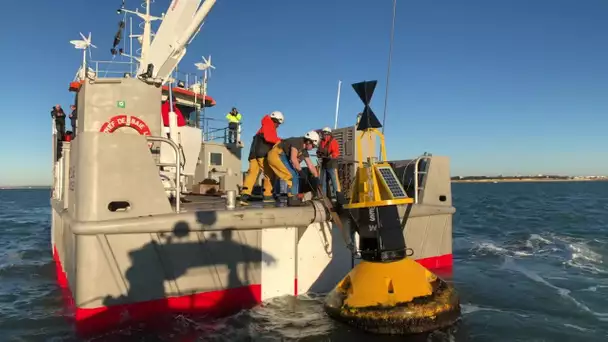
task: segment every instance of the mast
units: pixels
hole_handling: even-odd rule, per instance
[[[209,55],[208,59],[203,56],[202,58],[203,62],[193,64],[198,68],[196,69],[203,71],[203,75],[202,75],[200,92],[202,93],[203,98],[202,107],[201,105],[202,118],[203,122],[202,123],[203,137],[206,137],[205,133],[208,132],[206,120],[205,110],[206,104],[206,99],[208,80],[208,76],[210,75],[211,69],[216,69],[211,63],[211,56]]]
[[[150,0],[145,0],[145,11],[143,35],[142,37],[140,63],[146,66],[147,58],[147,54],[150,46],[151,40],[151,30],[150,7]]]
[[[80,79],[84,81],[87,75],[87,66],[86,57],[87,49],[85,48],[84,47],[83,52],[81,71]]]
[[[139,10],[134,11],[125,9],[124,7],[118,10],[120,14],[120,12],[130,13],[139,17],[143,20],[143,34],[139,35],[132,35],[132,22],[130,22],[131,27],[130,30],[130,39],[135,37],[140,38],[141,50],[140,56],[134,56],[132,48],[132,40],[130,43],[130,55],[126,55],[126,56],[139,61],[139,69],[143,65],[147,65],[149,58],[149,52],[151,44],[151,39],[152,33],[151,22],[157,20],[161,20],[164,18],[150,15],[150,0],[144,0],[143,6],[145,10],[145,13],[140,13]]]
[[[132,17],[129,17],[129,55],[133,56],[133,28]],[[133,72],[133,58],[131,58],[130,61],[131,61],[130,66],[130,73],[132,76]]]

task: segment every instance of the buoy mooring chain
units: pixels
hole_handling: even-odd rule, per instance
[[[365,106],[357,125],[357,131],[362,131],[357,140],[358,163],[351,191],[350,202],[342,207],[350,211],[352,219],[358,223],[354,225],[359,236],[359,248],[361,252],[361,262],[350,271],[326,297],[324,307],[330,317],[371,333],[386,334],[411,334],[428,332],[450,326],[457,322],[460,316],[459,297],[452,286],[415,261],[409,258],[397,205],[413,205],[413,199],[408,197],[387,160],[383,134],[376,129],[382,126],[368,105],[377,81],[352,84]],[[362,154],[361,141],[367,136],[368,151],[374,151],[373,143],[375,139],[374,135],[380,138],[382,161],[378,162],[373,156],[369,155],[364,158]]]

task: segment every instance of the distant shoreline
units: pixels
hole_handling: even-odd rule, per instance
[[[553,179],[531,178],[523,178],[519,179],[480,179],[458,180],[452,180],[451,183],[492,183],[497,182],[495,183],[518,182],[589,182],[608,181],[608,179],[559,179],[555,178]]]
[[[51,186],[0,186],[0,190],[34,190],[47,189],[51,189]]]

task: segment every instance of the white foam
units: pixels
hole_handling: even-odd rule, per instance
[[[461,312],[464,316],[465,315],[480,311],[488,311],[504,313],[513,314],[526,318],[530,317],[529,316],[524,314],[516,313],[508,311],[495,308],[486,307],[482,307],[474,304],[461,304]]]
[[[603,260],[602,255],[595,252],[589,247],[582,243],[570,243],[567,247],[572,252],[572,259],[581,259],[595,263],[602,264]]]
[[[596,266],[591,264],[591,265],[583,263],[580,262],[575,259],[571,260],[570,260],[563,262],[563,264],[575,268],[595,274],[608,274],[608,271],[607,271]]]
[[[553,241],[551,241],[537,234],[531,234],[528,241],[538,241],[542,242],[546,244],[553,244]]]
[[[592,330],[575,325],[574,324],[564,323],[563,325],[566,327],[574,329],[580,331],[585,332],[592,331]]]
[[[580,291],[597,292],[598,289],[604,288],[608,288],[608,286],[600,285],[594,285],[596,286],[591,286],[585,289],[584,289]]]
[[[476,246],[472,249],[475,250],[486,251],[498,255],[505,255],[526,256],[532,256],[533,253],[522,251],[512,251],[502,247],[498,246],[492,242],[481,242]]]
[[[513,259],[507,256],[503,265],[504,268],[513,270],[521,273],[530,279],[545,285],[555,290],[561,296],[569,300],[575,304],[580,309],[593,315],[599,320],[603,322],[608,322],[608,313],[602,313],[593,311],[589,307],[582,303],[578,301],[570,295],[570,290],[558,287],[550,283],[546,280],[536,273],[523,267],[524,266],[517,265]]]

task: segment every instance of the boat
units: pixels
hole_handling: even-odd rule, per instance
[[[142,45],[139,56],[130,48],[131,57],[138,63],[127,63],[119,74],[105,75],[99,63],[85,58],[92,44],[90,37],[72,43],[83,51],[83,62],[68,89],[73,92],[78,114],[76,128],[72,134],[60,135],[52,125],[53,163],[51,243],[58,281],[76,329],[80,335],[91,335],[165,315],[186,314],[223,317],[276,297],[329,292],[358,262],[356,232],[352,233],[355,243],[355,252],[349,249],[326,201],[310,200],[306,206],[292,207],[258,204],[242,207],[234,200],[244,180],[241,165],[244,144],[228,141],[221,134],[227,128],[210,129],[204,110],[217,104],[206,94],[207,77],[180,79],[176,68],[216,1],[212,0],[172,1],[161,18],[150,15],[150,0],[143,0],[145,12],[131,11],[123,7],[120,12],[143,18],[143,35],[129,35],[138,38]],[[409,160],[390,160],[394,173],[412,201],[399,207],[405,238],[413,259],[432,271],[452,268],[452,219],[455,209],[452,204],[449,157],[426,154]],[[359,146],[355,141],[355,124],[333,131],[341,150],[339,173],[344,189],[351,185]],[[190,108],[194,114],[183,127],[177,127],[175,114],[171,111],[169,127],[163,127],[160,113],[162,100],[170,99],[175,94],[177,105]],[[152,38],[151,25],[152,20],[161,20],[160,26]],[[200,69],[207,71],[211,65],[208,59]]]

